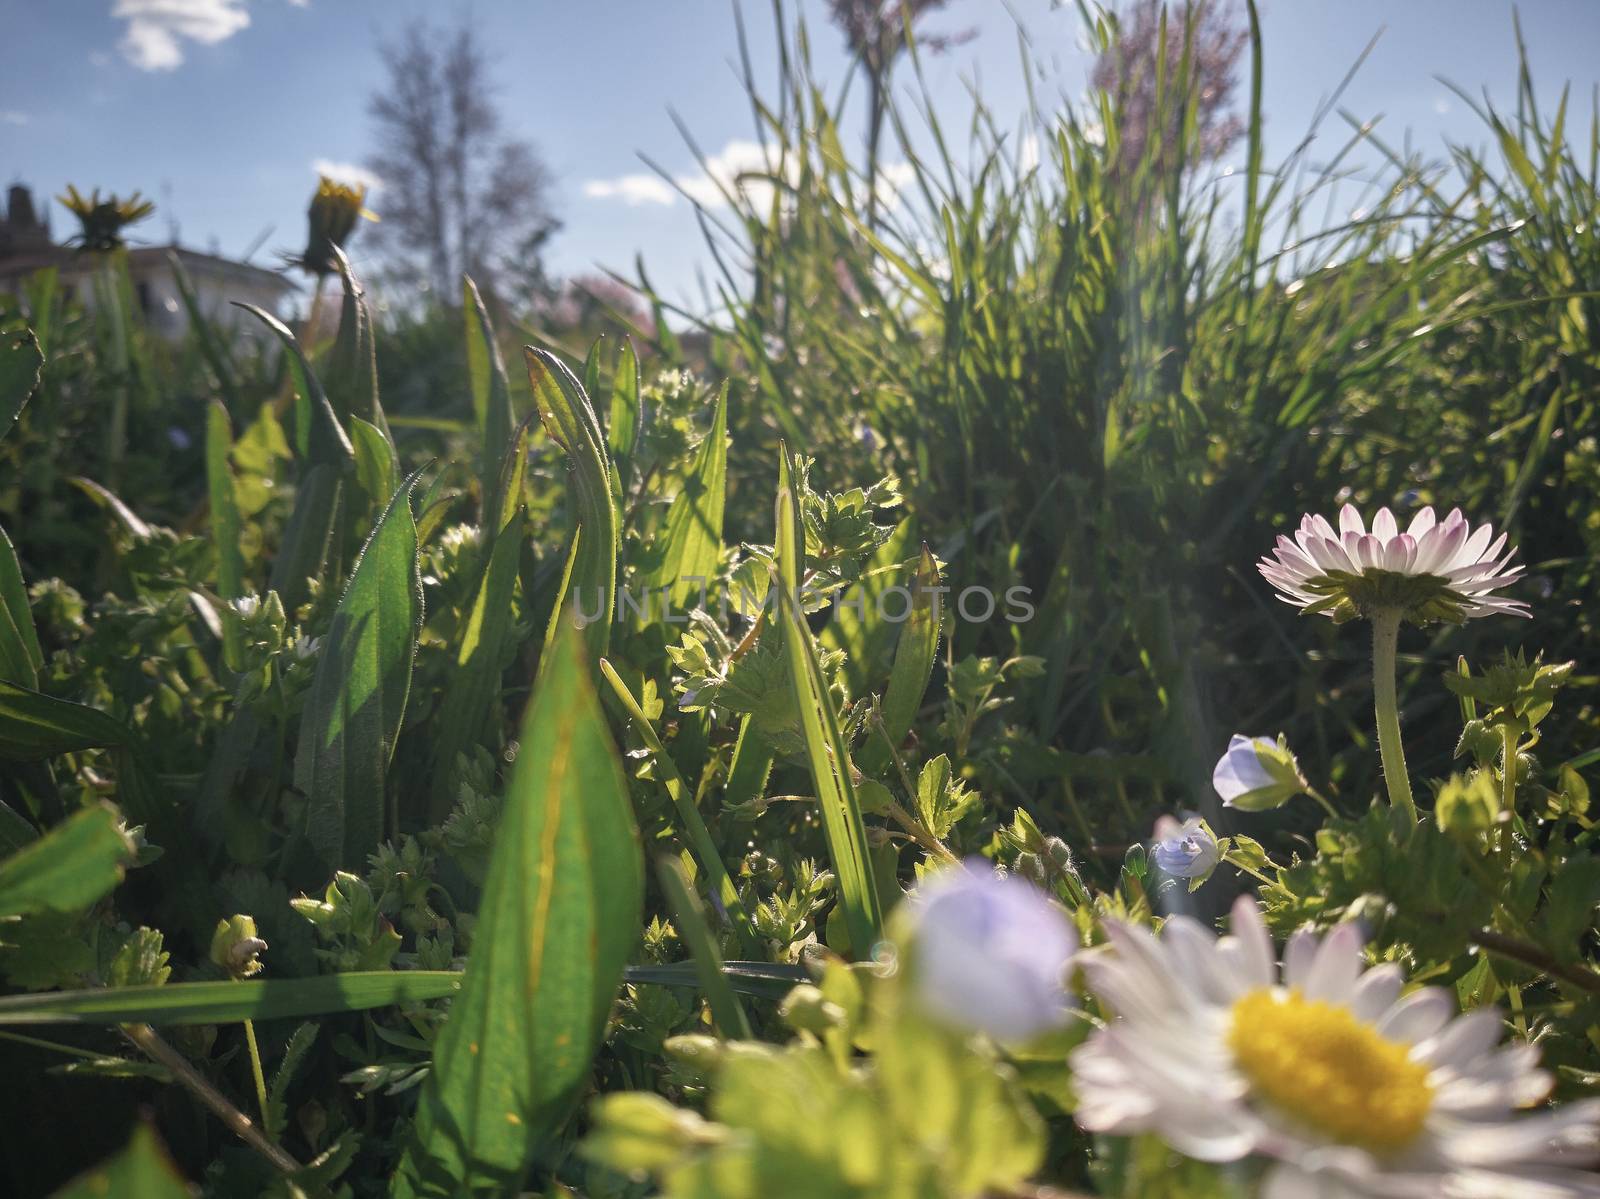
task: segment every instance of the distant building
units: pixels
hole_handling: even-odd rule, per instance
[[[231,301],[247,302],[279,316],[284,299],[298,288],[282,274],[260,267],[175,245],[128,248],[128,267],[137,301],[150,331],[168,339],[180,340],[191,325],[168,256],[175,253],[193,285],[200,310],[210,320],[225,328],[243,328],[252,319],[229,305]],[[55,267],[63,294],[89,308],[94,307],[96,266],[92,258],[53,242],[48,215],[39,215],[28,187],[15,184],[9,188],[6,211],[0,222],[0,293],[20,291],[25,279],[38,270]]]

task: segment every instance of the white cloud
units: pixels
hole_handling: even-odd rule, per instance
[[[374,193],[383,186],[380,177],[368,169],[358,164],[321,158],[316,158],[311,164],[313,170],[338,182],[356,186],[363,186]]]
[[[1433,111],[1439,115],[1446,115],[1450,113],[1452,109],[1450,102],[1445,97],[1438,97],[1433,104]]]
[[[629,206],[652,204],[667,206],[676,203],[681,194],[708,208],[724,206],[727,194],[743,194],[758,211],[765,211],[771,204],[773,189],[772,178],[778,167],[775,149],[750,140],[732,139],[716,154],[707,157],[701,170],[675,175],[670,183],[658,175],[639,173],[608,179],[588,180],[583,185],[583,196],[594,199],[617,199]],[[888,163],[879,170],[878,189],[881,201],[891,203],[915,176],[909,163]],[[792,179],[795,169],[791,162],[788,171]]]
[[[630,207],[646,204],[671,205],[677,196],[670,185],[656,175],[646,174],[632,174],[609,180],[591,180],[584,183],[582,191],[585,197],[596,199],[619,199]]]
[[[0,124],[6,124],[16,126],[23,126],[28,124],[31,118],[27,113],[16,110],[0,110]]]
[[[182,63],[184,55],[183,40],[190,40],[209,45],[223,41],[247,27],[251,21],[242,0],[115,0],[112,16],[127,22],[127,29],[119,47],[125,58],[139,69],[149,71],[171,71]]]

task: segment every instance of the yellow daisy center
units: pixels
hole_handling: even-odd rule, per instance
[[[1410,1059],[1408,1046],[1383,1038],[1343,1006],[1306,999],[1300,992],[1258,988],[1234,1003],[1228,1042],[1236,1064],[1257,1094],[1299,1122],[1335,1140],[1383,1154],[1404,1149],[1421,1133],[1434,1096],[1427,1067]]]

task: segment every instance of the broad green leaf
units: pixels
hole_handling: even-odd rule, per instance
[[[119,828],[115,811],[108,806],[98,806],[80,811],[16,853],[0,861],[0,918],[47,910],[71,912],[88,908],[121,882],[124,862],[130,857],[130,844]]]
[[[414,474],[395,494],[356,562],[348,587],[337,608],[310,689],[301,722],[295,781],[307,798],[307,834],[314,849],[328,866],[361,869],[384,836],[386,777],[408,698],[415,645],[423,616],[416,533],[409,503]]]
[[[37,686],[37,672],[43,665],[43,658],[28,600],[27,592],[17,555],[4,529],[0,527],[0,681],[8,681],[31,689]]]
[[[884,730],[871,736],[861,755],[861,768],[868,773],[875,773],[887,766],[893,750],[905,739],[923,702],[935,660],[940,630],[942,597],[938,589],[940,576],[937,562],[924,544],[916,574],[908,618],[903,622],[882,707]]]
[[[460,971],[376,970],[297,978],[175,983],[0,996],[0,1025],[145,1023],[155,1026],[237,1023],[245,1019],[265,1020],[327,1015],[451,997],[460,992],[463,975]],[[735,961],[723,963],[723,973],[737,992],[769,1000],[780,1000],[793,986],[809,979],[803,966]],[[624,976],[629,983],[689,988],[700,985],[693,964],[684,962],[667,965],[629,967]]]
[[[561,618],[583,629],[591,658],[602,656],[608,648],[617,581],[618,527],[613,503],[610,461],[596,416],[585,391],[567,366],[551,352],[529,346],[524,348],[534,400],[546,428],[568,456],[572,469],[569,476],[572,505],[581,534]]]
[[[524,518],[519,510],[495,536],[468,613],[440,701],[433,771],[433,810],[436,820],[445,818],[453,801],[457,756],[481,742],[500,692],[506,640],[512,626],[513,602],[524,535]]]
[[[625,778],[587,675],[586,656],[576,636],[565,632],[544,665],[525,721],[462,987],[435,1045],[433,1069],[420,1100],[412,1135],[392,1195],[448,1195],[515,1190],[534,1151],[551,1141],[582,1092],[639,929],[643,898],[642,856]]]
[[[10,432],[38,385],[43,362],[38,340],[27,326],[19,322],[0,329],[0,440]]]
[[[831,695],[819,663],[816,647],[800,607],[801,572],[804,538],[794,486],[794,470],[786,447],[780,447],[780,475],[776,509],[776,587],[791,682],[800,716],[806,755],[818,796],[828,848],[839,885],[840,901],[854,954],[860,958],[870,953],[880,934],[881,910],[847,752],[839,729]]]
[[[152,1129],[147,1125],[139,1123],[127,1147],[113,1158],[79,1176],[53,1195],[53,1199],[189,1199],[195,1192],[177,1171]]]
[[[39,761],[67,753],[93,748],[128,744],[129,732],[120,721],[104,712],[81,704],[54,698],[10,682],[0,681],[0,761],[22,762]]]
[[[487,528],[496,528],[505,522],[498,515],[502,510],[505,494],[500,488],[506,455],[511,445],[514,421],[507,372],[486,308],[474,281],[463,276],[463,311],[466,323],[466,353],[474,414],[483,440],[479,467],[482,492],[481,524]]]
[[[219,401],[213,401],[208,410],[205,449],[212,538],[217,556],[217,592],[223,600],[230,601],[244,595],[244,571],[240,547],[241,527],[235,480],[229,462],[232,440],[231,427],[226,407]],[[241,632],[237,615],[229,606],[222,611],[225,655],[228,666],[235,671],[242,669]]]
[[[665,588],[673,609],[679,611],[687,598],[695,594],[716,572],[721,560],[726,478],[728,386],[725,382],[717,398],[712,424],[683,489],[670,506],[663,531],[654,548],[659,556],[644,581],[645,588],[660,595]]]

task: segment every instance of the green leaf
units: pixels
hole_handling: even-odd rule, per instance
[[[400,480],[400,465],[395,448],[381,428],[359,417],[352,417],[350,421],[351,439],[355,454],[356,475],[360,485],[375,507],[386,503],[398,488]]]
[[[608,647],[617,580],[618,529],[611,488],[611,467],[596,415],[582,386],[562,361],[550,352],[530,346],[524,348],[534,400],[546,428],[568,456],[572,469],[569,480],[580,538],[572,568],[570,587],[563,607],[573,625],[582,625],[592,659],[603,655]]]
[[[688,596],[695,595],[714,576],[721,561],[726,482],[728,385],[726,381],[719,392],[710,429],[681,491],[670,506],[663,531],[654,548],[658,556],[644,580],[645,588],[657,594],[667,590],[672,609],[680,609]]]
[[[392,439],[380,401],[372,324],[364,290],[351,269],[345,253],[335,245],[334,257],[341,279],[343,298],[339,331],[327,363],[327,392],[329,403],[342,424],[347,424],[353,419],[363,420],[381,431],[384,440],[392,445]],[[381,494],[380,500],[392,493],[392,489]]]
[[[73,912],[87,908],[113,889],[121,881],[124,863],[130,856],[129,842],[119,828],[115,811],[108,806],[97,806],[77,813],[0,864],[0,918],[47,910]]]
[[[211,320],[202,309],[191,280],[177,251],[169,251],[166,258],[184,306],[190,327],[201,353],[216,376],[222,395],[231,403],[237,395],[236,373],[232,361],[229,338],[219,335]]]
[[[909,602],[889,593],[889,588],[903,586],[915,573],[915,562],[910,560],[914,543],[913,521],[903,521],[866,564],[862,579],[845,591],[817,641],[824,648],[844,651],[843,669],[853,695],[862,695],[881,686],[890,673],[893,648],[909,617]]]
[[[461,971],[375,970],[297,978],[175,983],[117,988],[97,988],[0,997],[0,1026],[32,1024],[100,1024],[143,1023],[155,1026],[237,1023],[245,1019],[270,1020],[333,1014],[452,997],[460,991],[463,975]],[[723,972],[736,992],[775,1001],[808,977],[803,967],[793,965],[732,961],[723,964]],[[700,984],[691,962],[627,968],[624,978],[630,983],[692,988]]]
[[[30,688],[37,688],[37,672],[43,665],[43,657],[30,608],[25,584],[16,552],[4,529],[0,526],[0,679]]]
[[[291,613],[306,599],[306,579],[321,577],[338,513],[342,476],[354,467],[354,450],[309,363],[290,330],[270,314],[252,305],[237,305],[261,320],[283,345],[298,398],[296,409],[295,450],[302,463],[295,490],[295,502],[268,580],[269,589],[277,591],[286,611]]]
[[[43,362],[38,340],[26,325],[18,323],[0,330],[0,439],[4,438],[19,419],[21,412],[38,386]]]
[[[907,736],[924,699],[935,661],[941,622],[941,600],[938,564],[924,544],[916,575],[909,616],[902,627],[882,708],[883,730],[868,742],[862,753],[861,768],[868,773],[876,773],[888,765],[892,752]]]
[[[193,982],[15,995],[0,998],[0,1025],[47,1024],[102,1024],[143,1023],[155,1026],[233,1023],[246,1019],[269,1020],[355,1011],[449,997],[459,992],[462,976],[458,971],[407,971],[377,970],[289,979]]]
[[[628,714],[639,736],[652,756],[656,774],[667,791],[682,824],[682,831],[699,866],[711,880],[745,951],[753,954],[760,951],[760,940],[739,896],[737,887],[729,873],[691,794],[647,715],[630,689],[607,660],[600,659],[600,670]]]
[[[313,847],[328,866],[361,869],[384,835],[385,780],[408,698],[416,639],[423,619],[416,532],[408,500],[417,476],[413,475],[395,494],[356,563],[348,587],[335,612],[302,715],[295,781],[309,801],[307,832]]]
[[[505,646],[512,625],[513,597],[517,582],[524,527],[524,517],[519,510],[494,538],[488,558],[469,609],[440,703],[433,773],[433,799],[435,819],[445,818],[455,797],[456,757],[480,743],[500,692]]]
[[[177,1171],[151,1127],[139,1123],[127,1148],[108,1161],[79,1176],[54,1195],[53,1199],[188,1199],[194,1192]]]
[[[618,467],[619,480],[624,487],[627,483],[627,469],[636,446],[642,422],[641,391],[638,359],[630,339],[625,337],[619,350],[617,364],[613,374],[607,429],[608,448]]]
[[[502,477],[502,466],[511,445],[514,419],[509,392],[508,376],[488,314],[475,283],[463,276],[463,308],[466,324],[466,354],[474,414],[482,437],[480,468],[482,495],[481,524],[486,527],[497,528],[505,522],[501,514],[506,494],[499,489]]]
[[[857,956],[867,955],[878,938],[882,917],[860,809],[851,776],[851,769],[829,689],[819,663],[816,647],[800,609],[800,583],[804,538],[794,486],[794,468],[786,448],[781,448],[775,546],[778,568],[775,582],[792,687],[799,712],[807,760],[818,795],[829,852],[839,884],[840,900],[852,947]]]
[[[455,1000],[438,1042],[394,1195],[457,1195],[479,1189],[515,1189],[532,1154],[557,1132],[589,1079],[590,1065],[638,934],[643,902],[643,864],[625,778],[590,684],[578,638],[565,632],[543,667],[525,720],[460,996]]]
[[[37,761],[85,749],[128,744],[129,732],[121,722],[108,714],[88,706],[54,698],[10,682],[0,681],[0,761],[23,762]]]
[[[658,864],[658,875],[667,904],[680,938],[689,949],[703,989],[709,1000],[721,1036],[749,1041],[753,1036],[748,1017],[723,972],[721,954],[706,917],[704,909],[681,863],[670,856],[663,856]]]
[[[244,595],[244,570],[240,548],[241,526],[235,479],[228,461],[232,443],[231,426],[226,408],[219,400],[208,407],[205,451],[212,538],[217,556],[217,588],[222,599],[230,601]],[[242,642],[238,615],[229,607],[224,607],[221,614],[224,631],[224,648],[227,665],[235,671],[242,670]]]
[[[253,305],[235,302],[236,306],[256,317],[274,334],[283,345],[297,396],[295,449],[298,455],[313,464],[329,464],[344,468],[353,462],[354,451],[338,417],[302,348],[290,329],[267,311]]]

